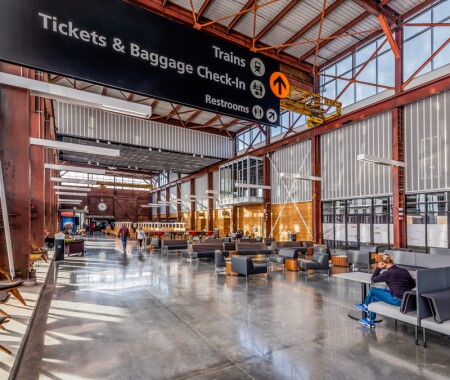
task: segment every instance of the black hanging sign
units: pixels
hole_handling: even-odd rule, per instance
[[[275,61],[170,20],[120,0],[0,0],[0,59],[9,62],[147,96],[153,97],[235,117],[263,123],[278,124],[279,116],[279,100],[270,89],[270,75],[279,70],[279,64]]]

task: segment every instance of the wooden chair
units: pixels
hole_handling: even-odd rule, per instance
[[[6,292],[6,291],[10,293],[20,302],[25,306],[27,306],[25,301],[22,296],[19,290],[19,288],[23,286],[25,282],[21,281],[13,281],[9,273],[4,270],[0,267],[0,274],[2,274],[8,279],[9,283],[10,284],[0,284],[0,292]],[[5,303],[6,301],[4,302],[0,302],[1,303]]]
[[[1,330],[5,330],[5,327],[4,329],[3,325],[9,322],[8,317],[0,317],[0,328]],[[2,351],[8,354],[9,356],[11,353],[11,351],[7,349],[7,348],[2,345],[0,345],[0,351]]]
[[[34,264],[40,260],[42,260],[41,259],[47,263],[48,263],[47,254],[48,254],[46,249],[41,247],[37,247],[32,244],[31,243],[30,262],[30,270],[34,270]]]

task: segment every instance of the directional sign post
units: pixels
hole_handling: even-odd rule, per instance
[[[270,86],[273,93],[273,94],[279,98],[284,98],[288,95],[290,90],[290,86],[289,82],[287,78],[283,73],[279,72],[275,72],[271,75],[270,80]]]

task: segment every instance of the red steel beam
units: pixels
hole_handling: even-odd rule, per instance
[[[285,42],[284,41],[283,45],[288,45],[294,42],[305,33],[315,25],[320,22],[320,21],[322,17],[322,13],[321,13],[317,16],[301,29]],[[333,4],[326,8],[324,15],[324,17],[325,17],[340,6],[341,5],[347,1],[345,0],[337,0],[337,1],[333,3]],[[281,47],[277,50],[277,54],[284,50],[287,46],[285,47]]]
[[[255,37],[254,41],[255,43],[271,30],[284,16],[302,0],[292,0],[279,14],[260,31]]]
[[[358,42],[352,46],[341,52],[320,66],[319,67],[319,71],[326,67],[336,62],[350,54],[354,52],[359,48],[378,37],[384,32],[382,31],[376,31],[362,40]],[[423,3],[419,4],[401,16],[400,18],[402,22],[412,16],[418,13],[435,2],[437,0],[425,0]]]
[[[188,124],[198,116],[202,113],[202,110],[198,110],[196,111],[185,121],[186,125]]]
[[[367,18],[370,14],[368,12],[364,12],[359,16],[352,20],[352,21],[333,33],[333,36],[338,36],[344,33]],[[315,53],[316,49],[316,47],[314,47],[304,54],[299,58],[299,61],[303,61],[310,56]],[[319,43],[319,49],[323,48],[325,46],[331,42],[335,40],[332,39],[328,39]]]
[[[170,3],[164,8],[161,3],[154,0],[129,0],[129,2],[140,6],[153,12],[184,24],[193,27],[194,23],[191,12],[181,7]],[[202,29],[210,34],[236,44],[249,50],[254,48],[253,43],[253,39],[235,31],[227,32],[226,28],[219,24],[215,24],[210,26],[202,28]],[[260,53],[278,61],[294,67],[308,74],[310,73],[312,65],[305,63],[300,63],[297,58],[287,54],[279,54],[275,51],[268,50]],[[267,45],[259,44],[263,47],[267,47]]]
[[[227,32],[230,32],[233,28],[239,21],[244,15],[244,13],[240,13],[247,10],[254,5],[255,1],[256,0],[248,0],[247,2],[241,10],[239,14],[236,15],[227,27]]]
[[[437,55],[447,46],[450,41],[449,37],[445,42],[445,43],[440,46],[440,48],[435,51],[419,68],[403,83],[402,88],[403,89],[410,83],[425,66],[432,61],[433,58]]]
[[[378,19],[384,33],[394,55],[396,59],[400,59],[401,55],[400,50],[395,40],[395,38],[386,19],[383,15],[378,15]]]
[[[281,147],[300,142],[318,135],[321,135],[346,126],[347,121],[355,122],[390,110],[396,107],[400,107],[420,100],[450,89],[450,74],[444,76],[401,93],[390,97],[362,109],[349,113],[315,128],[306,130],[299,133],[286,139],[277,141],[267,146],[252,151],[252,155],[259,156],[272,152],[281,148]]]

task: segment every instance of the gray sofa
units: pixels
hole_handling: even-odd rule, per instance
[[[251,243],[241,242],[243,241],[236,243],[236,250],[240,252],[238,253],[241,255],[271,255],[272,251],[271,250],[267,248],[266,244],[262,243]]]
[[[416,345],[418,342],[418,327],[422,327],[423,331],[423,339],[424,347],[426,347],[426,330],[432,330],[445,335],[450,335],[450,267],[441,267],[443,268],[421,269],[416,272],[416,288],[414,292],[417,306],[416,310],[404,314],[400,312],[400,308],[383,302],[376,302],[368,305],[368,310],[415,326],[415,337]],[[438,294],[441,302],[434,311],[430,304],[430,298],[434,295]],[[435,316],[436,313],[440,319]]]
[[[231,268],[232,272],[236,272],[242,275],[246,276],[247,282],[251,275],[264,274],[267,281],[267,276],[268,268],[265,266],[254,266],[252,259],[248,257],[236,256],[231,256]]]
[[[448,248],[441,248],[436,247],[436,248],[429,248],[430,254],[443,255],[449,255],[450,257],[450,249]]]
[[[422,269],[428,269],[445,267],[450,266],[450,256],[435,254],[418,253],[414,252],[409,252],[394,250],[386,250],[385,253],[389,255],[393,258],[395,264],[406,269],[410,271],[416,271]]]
[[[329,261],[329,256],[325,253],[314,253],[311,260],[302,259],[298,261],[298,268],[305,271],[306,280],[308,275],[307,270],[321,271],[325,271],[328,277],[330,272]]]
[[[162,241],[161,239],[161,250],[166,253],[168,254],[170,250],[171,251],[178,251],[187,249],[188,245],[187,240],[184,239],[176,240],[163,239]]]
[[[275,264],[282,265],[283,271],[284,273],[285,269],[285,259],[298,259],[298,253],[296,248],[290,249],[292,248],[281,248],[278,254],[272,255],[269,258],[269,268],[272,268],[272,265]]]
[[[426,348],[426,329],[431,330],[445,335],[450,336],[450,266],[443,268],[437,268],[426,270],[419,270],[417,273],[417,304],[420,322],[423,329],[423,343]]]

